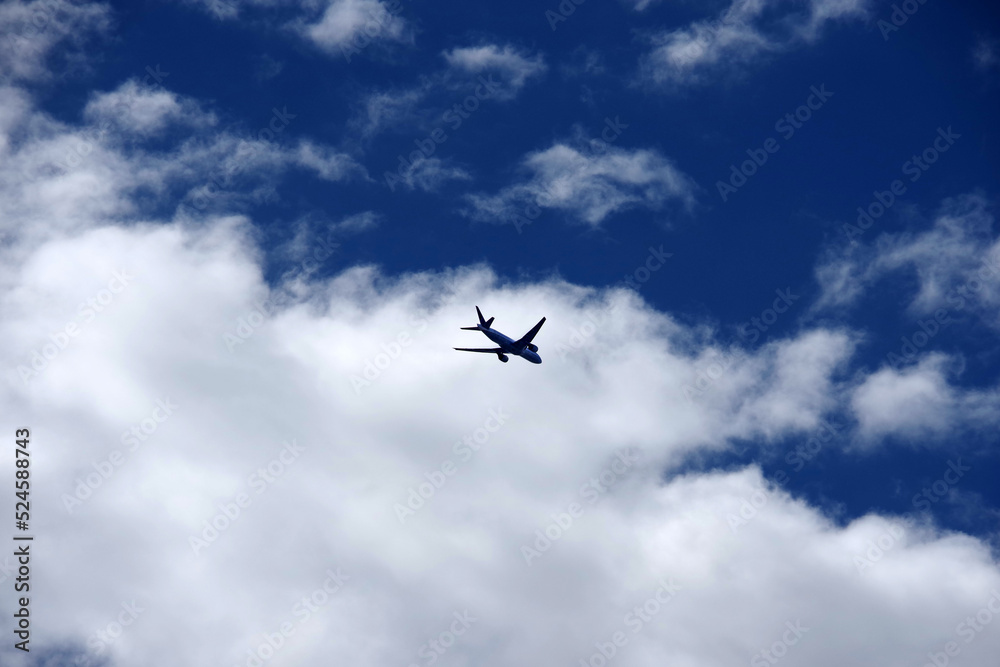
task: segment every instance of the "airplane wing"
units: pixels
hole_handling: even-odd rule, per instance
[[[453,349],[461,351],[479,352],[484,353],[489,353],[496,354],[502,352],[502,348],[496,347],[498,348],[453,348]]]
[[[533,328],[520,339],[516,341],[516,345],[520,347],[525,347],[531,342],[546,320],[544,316]]]

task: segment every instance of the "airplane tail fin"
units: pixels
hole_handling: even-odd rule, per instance
[[[489,328],[494,320],[495,318],[492,317],[487,320],[485,320],[478,306],[476,306],[476,309],[480,325],[480,327],[476,327],[463,328],[461,329],[466,329],[477,330],[481,327],[484,328]]]

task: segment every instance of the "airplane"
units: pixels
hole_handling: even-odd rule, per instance
[[[541,364],[542,360],[537,353],[538,347],[531,342],[546,320],[545,316],[527,333],[521,338],[515,341],[490,327],[495,318],[484,319],[480,309],[476,306],[479,324],[473,327],[460,327],[464,330],[481,331],[492,341],[500,346],[495,348],[454,348],[455,350],[464,351],[497,354],[500,361],[506,363],[509,355],[519,356],[534,364]]]

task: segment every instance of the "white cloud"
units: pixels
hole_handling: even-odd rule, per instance
[[[413,31],[408,21],[402,16],[403,0],[184,0],[189,4],[195,5],[220,20],[250,20],[266,15],[268,22],[282,25],[307,42],[332,55],[344,56],[349,62],[373,43],[413,43]],[[290,11],[295,16],[290,21],[285,18]]]
[[[51,75],[46,66],[47,61],[57,53],[57,47],[66,46],[63,52],[66,58],[73,59],[79,57],[81,49],[88,39],[104,34],[111,26],[111,7],[104,3],[78,3],[67,0],[34,0],[28,3],[21,0],[8,0],[0,5],[0,85],[19,81],[48,79]]]
[[[399,16],[401,1],[385,2],[379,0],[329,0],[320,18],[311,22],[299,22],[295,27],[302,35],[324,50],[338,54],[354,49],[357,53],[372,41],[405,42],[412,41],[412,35],[406,21]]]
[[[325,180],[332,181],[337,181],[349,178],[353,175],[366,175],[365,171],[352,157],[329,146],[321,146],[309,141],[301,141],[292,159],[299,165],[314,170],[318,176]]]
[[[1000,327],[1000,242],[992,229],[994,220],[985,197],[973,194],[944,200],[931,227],[924,231],[881,235],[870,245],[857,245],[844,251],[831,250],[815,272],[823,291],[816,308],[845,307],[856,302],[869,288],[893,276],[915,277],[918,287],[908,306],[911,313],[923,316],[944,307],[951,317],[963,312],[977,312],[991,325]]]
[[[409,190],[419,189],[430,192],[438,190],[444,183],[454,180],[468,181],[472,179],[471,175],[465,170],[460,167],[454,166],[447,161],[434,157],[418,157],[405,168],[395,173],[391,172],[386,172],[386,182],[393,191],[396,185],[402,183]]]
[[[198,103],[191,99],[182,97],[165,89],[142,86],[139,81],[133,79],[126,82],[113,91],[94,95],[85,107],[84,116],[94,124],[106,123],[114,125],[118,130],[149,136],[155,135],[172,123],[196,126],[213,126],[217,121],[214,114],[203,111]]]
[[[485,44],[474,47],[460,47],[441,53],[448,65],[443,69],[421,77],[418,84],[391,89],[371,91],[365,94],[359,104],[360,109],[349,124],[366,140],[390,128],[398,130],[418,127],[426,131],[441,126],[443,116],[451,115],[461,120],[486,101],[507,102],[515,98],[528,83],[541,78],[548,69],[541,54],[530,56],[524,51],[510,45]],[[471,97],[475,105],[461,112],[461,116],[455,116],[454,108],[469,101]]]
[[[1000,576],[985,544],[894,517],[867,516],[843,527],[764,482],[757,468],[663,479],[662,472],[686,453],[725,446],[728,437],[803,432],[792,411],[750,405],[747,419],[684,400],[679,387],[695,369],[692,332],[623,291],[601,294],[559,282],[504,284],[482,267],[390,278],[360,267],[318,283],[276,310],[230,353],[223,338],[268,292],[246,220],[231,219],[190,226],[176,223],[102,227],[42,246],[6,272],[0,340],[5,369],[105,285],[112,270],[125,269],[135,278],[29,385],[10,377],[0,391],[5,414],[36,427],[36,468],[47,480],[33,495],[39,533],[58,538],[62,551],[39,550],[32,560],[38,595],[53,602],[47,615],[47,635],[83,646],[133,601],[144,611],[106,651],[123,665],[241,664],[287,621],[294,630],[275,656],[290,665],[420,663],[419,649],[467,609],[476,621],[449,649],[448,659],[486,665],[567,664],[587,658],[619,630],[629,638],[616,663],[724,665],[746,660],[781,637],[790,621],[806,633],[788,653],[813,666],[838,665],[864,654],[871,665],[910,664],[954,638],[955,626],[987,604]],[[449,344],[461,342],[476,298],[508,333],[528,327],[540,312],[551,317],[537,340],[546,362],[540,367],[453,352]],[[794,402],[803,384],[826,378],[803,367],[829,368],[827,336],[811,335],[783,342],[748,363],[761,372],[747,397],[779,392]],[[588,345],[560,358],[556,352],[597,296],[617,302],[617,312]],[[402,526],[394,508],[448,458],[458,469]],[[117,448],[126,459],[71,515],[62,500]],[[528,566],[523,549],[575,500],[586,510]],[[196,556],[188,542],[211,518],[231,509],[242,492],[251,502]],[[120,435],[153,414],[159,398],[177,407],[131,452]],[[988,665],[1000,645],[995,633],[984,632],[962,650],[968,665]],[[339,568],[350,578],[306,616],[293,610]],[[488,422],[491,408],[505,421],[464,460],[453,447]],[[677,585],[677,594],[645,621],[629,611],[654,597],[663,580]],[[350,379],[381,353],[391,360],[362,392],[356,395]],[[592,478],[609,487],[592,505],[579,489]],[[302,453],[261,473],[293,438]],[[612,476],[614,456],[629,447],[640,457]],[[743,505],[763,493],[766,502],[751,516]],[[23,664],[5,644],[4,664]],[[410,343],[393,350],[404,331]]]
[[[642,76],[653,84],[670,86],[700,83],[727,72],[737,72],[747,65],[770,53],[780,53],[817,40],[825,24],[843,19],[860,18],[866,15],[867,0],[806,0],[804,9],[782,12],[780,0],[733,0],[732,4],[715,19],[698,21],[686,27],[665,31],[653,36],[653,50],[642,59],[641,68]]]
[[[431,88],[425,84],[414,87],[395,90],[375,91],[366,94],[360,102],[360,110],[349,124],[365,139],[369,139],[389,128],[409,127],[421,117],[417,107],[425,100]]]
[[[859,423],[858,436],[869,444],[890,434],[919,442],[971,429],[994,429],[1000,415],[1000,390],[963,390],[950,385],[947,376],[948,366],[953,363],[946,355],[935,353],[923,356],[917,364],[900,369],[885,367],[867,377],[852,393],[851,404]]]
[[[494,72],[500,77],[504,85],[502,99],[510,99],[516,95],[529,79],[541,77],[547,70],[542,54],[528,56],[526,52],[511,45],[484,44],[479,46],[455,48],[442,54],[451,69],[473,75]]]
[[[370,230],[376,227],[379,223],[380,216],[373,212],[367,211],[362,213],[349,216],[329,226],[330,231],[349,233],[357,233]]]
[[[529,174],[527,178],[492,195],[476,194],[469,197],[470,213],[475,219],[508,222],[515,216],[531,216],[530,210],[543,208],[560,210],[591,226],[598,226],[609,216],[626,209],[638,206],[659,211],[668,201],[677,201],[688,207],[694,203],[695,183],[655,150],[645,149],[630,150],[601,143],[601,150],[586,150],[563,143],[556,143],[548,149],[528,154],[523,160],[522,167]]]
[[[95,222],[122,221],[144,216],[145,206],[177,202],[178,193],[190,208],[188,213],[241,211],[255,199],[277,191],[281,174],[294,167],[305,169],[326,180],[367,179],[365,169],[346,154],[308,140],[285,140],[284,128],[295,119],[277,114],[254,136],[241,137],[230,129],[218,131],[212,126],[213,117],[197,110],[197,105],[168,92],[139,91],[122,113],[109,101],[127,93],[129,83],[116,93],[92,99],[85,115],[93,124],[80,127],[65,125],[36,110],[26,94],[10,88],[0,89],[0,127],[5,131],[0,140],[0,234],[31,246],[56,233],[70,233],[93,226]],[[163,147],[149,148],[146,140],[170,120],[189,133]],[[20,138],[16,144],[9,140],[14,134]]]

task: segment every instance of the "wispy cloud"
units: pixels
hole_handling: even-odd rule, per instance
[[[531,82],[540,80],[548,70],[544,57],[510,45],[486,43],[475,46],[454,48],[441,53],[446,66],[423,77],[413,85],[369,92],[361,98],[359,112],[350,123],[365,138],[371,138],[389,128],[410,128],[427,122],[429,118],[438,117],[457,102],[474,93],[484,100],[482,89],[488,89],[484,97],[497,101],[510,102]]]
[[[989,203],[981,194],[970,194],[946,200],[939,209],[931,226],[923,231],[881,235],[872,244],[831,248],[815,271],[823,293],[815,306],[819,309],[850,306],[860,299],[867,290],[883,279],[915,277],[917,288],[908,305],[911,312],[923,315],[942,307],[953,311],[977,312],[995,326],[1000,326],[1000,241],[993,229],[994,220]]]
[[[472,180],[471,175],[465,170],[437,157],[418,157],[403,169],[399,175],[401,182],[410,190],[418,189],[429,192],[438,190],[445,182],[456,180],[467,181]],[[395,181],[390,178],[389,185],[394,190]]]
[[[9,0],[0,4],[0,84],[21,81],[51,78],[51,71],[46,65],[50,58],[62,53],[66,58],[75,59],[82,56],[82,48],[90,38],[105,34],[112,25],[112,10],[106,3],[79,3],[68,0],[34,0],[28,3],[21,0]]]
[[[737,73],[766,55],[783,52],[817,41],[826,23],[866,16],[868,0],[805,0],[804,7],[787,9],[789,4],[779,0],[733,0],[732,4],[715,19],[696,21],[685,27],[660,32],[651,36],[652,50],[643,57],[640,64],[641,77],[652,85],[669,87],[702,83],[723,75]]]
[[[469,74],[495,73],[504,83],[504,91],[500,99],[509,99],[515,96],[526,84],[529,79],[541,77],[548,68],[541,54],[530,55],[525,51],[510,45],[485,44],[473,47],[463,47],[445,51],[442,55],[452,70]]]

